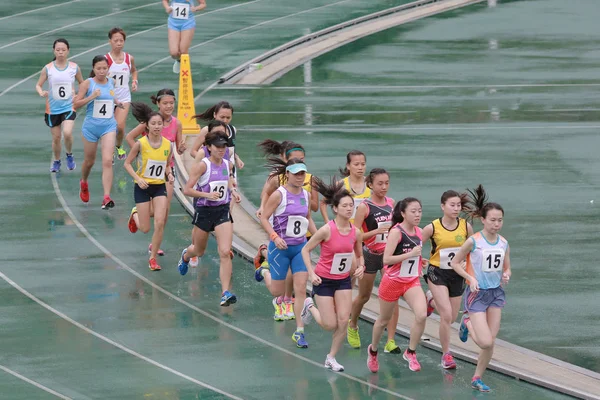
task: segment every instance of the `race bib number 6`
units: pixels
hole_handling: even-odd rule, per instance
[[[455,256],[460,248],[446,248],[444,249],[440,249],[440,268],[443,269],[452,269],[451,264],[452,261]]]
[[[349,272],[351,268],[353,253],[336,253],[333,258],[332,267],[331,265],[330,274],[335,275],[340,275],[345,274]]]
[[[505,254],[505,251],[502,249],[483,249],[482,271],[487,273],[494,272],[498,272],[502,271]]]
[[[288,221],[286,229],[286,236],[293,238],[298,238],[306,236],[307,231],[308,227],[308,221],[305,217],[299,216],[288,216]]]
[[[72,96],[72,84],[69,82],[65,83],[58,83],[53,85],[52,88],[52,97],[53,99],[64,100],[70,99]]]
[[[172,6],[172,17],[176,19],[188,20],[189,16],[190,6],[186,3],[173,3]]]

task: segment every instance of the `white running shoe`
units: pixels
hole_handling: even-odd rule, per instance
[[[304,325],[309,325],[312,320],[313,319],[312,314],[309,309],[314,306],[314,303],[312,298],[311,297],[307,297],[304,302],[304,305],[301,314],[301,318]]]
[[[330,369],[335,372],[339,372],[344,371],[344,367],[340,364],[337,362],[335,358],[328,355],[327,355],[324,367]]]
[[[176,60],[173,65],[173,73],[178,74],[180,73],[180,61],[178,60]]]

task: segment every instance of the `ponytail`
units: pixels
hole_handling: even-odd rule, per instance
[[[212,120],[217,113],[222,109],[230,109],[233,115],[234,110],[230,103],[224,101],[220,101],[220,102],[209,108],[202,113],[195,115],[190,118],[194,119],[195,118],[208,121]]]
[[[338,181],[334,175],[331,180],[331,184],[326,184],[319,178],[313,175],[312,180],[312,187],[318,192],[323,195],[325,204],[329,205],[333,207],[338,207],[341,200],[345,197],[353,198],[348,191],[344,186],[343,181]]]
[[[304,161],[296,158],[291,159],[286,162],[280,158],[276,157],[269,157],[267,160],[266,168],[271,171],[269,178],[274,177],[281,176],[285,176],[286,170],[287,167],[294,164],[304,164]]]
[[[350,172],[347,166],[351,163],[352,159],[352,157],[356,156],[360,156],[364,157],[366,162],[366,156],[362,151],[356,150],[351,150],[346,156],[347,161],[345,166],[344,167],[339,169],[340,174],[344,177],[348,177],[350,174]]]
[[[481,184],[473,190],[468,189],[469,199],[467,208],[467,212],[471,220],[475,218],[486,218],[488,211],[493,210],[500,210],[504,216],[504,211],[501,205],[497,203],[492,202],[488,202],[488,196],[485,190]]]

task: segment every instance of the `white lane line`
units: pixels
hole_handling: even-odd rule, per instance
[[[241,400],[241,398],[210,385],[200,381],[162,364],[130,349],[90,329],[47,304],[20,286],[4,274],[5,273],[0,272],[0,277],[14,288],[30,299],[51,312],[97,338],[116,347],[125,352],[166,371],[176,375],[197,385],[223,395],[231,399]],[[53,176],[53,184],[56,183],[56,178]]]
[[[63,208],[69,217],[88,240],[123,269],[127,271],[153,288],[159,291],[173,300],[226,327],[258,342],[264,345],[280,351],[288,355],[306,362],[319,368],[323,368],[323,364],[312,360],[270,342],[220,319],[181,298],[158,285],[133,269],[111,252],[89,233],[89,232],[77,218],[70,208],[62,194],[55,174],[51,174],[51,179],[55,193]],[[342,372],[336,374],[359,383],[381,391],[400,399],[411,400],[415,400],[386,388],[384,388]]]
[[[135,7],[128,9],[115,12],[88,19],[67,25],[48,31],[32,36],[1,46],[0,50],[7,48],[26,41],[65,29],[80,25],[85,23],[104,18],[144,8],[158,5],[163,3],[159,2],[156,2]]]
[[[44,7],[34,9],[19,13],[6,16],[2,17],[0,17],[0,21],[3,20],[24,15],[31,13],[49,9],[56,7],[63,6],[72,3],[76,2],[80,2],[82,0],[72,0],[70,1],[69,1]]]
[[[220,86],[217,90],[254,90],[258,89],[281,90],[321,90],[325,91],[332,90],[395,90],[418,89],[452,89],[475,88],[484,89],[511,88],[562,87],[599,87],[600,83],[575,83],[571,84],[567,83],[563,84],[559,83],[555,84],[547,83],[538,84],[530,83],[524,83],[520,84],[489,84],[455,85],[369,85],[361,86],[359,85],[349,86],[259,86],[255,85],[251,86],[230,84],[225,86]]]
[[[568,125],[550,126],[504,126],[500,125],[473,127],[475,126],[451,126],[417,127],[399,126],[391,128],[381,127],[368,124],[368,126],[352,128],[336,126],[325,126],[321,127],[315,126],[309,126],[292,128],[288,127],[246,126],[240,125],[237,129],[241,129],[245,132],[266,132],[270,131],[281,132],[304,132],[308,130],[312,132],[329,132],[333,131],[345,133],[364,133],[365,128],[371,129],[379,133],[389,132],[390,133],[400,133],[408,131],[413,131],[468,130],[525,130],[532,129],[575,130],[598,129],[600,125],[590,125],[572,126]]]
[[[40,74],[39,71],[25,78],[10,86],[0,93],[0,98],[17,87]],[[260,1],[263,0],[255,0],[251,2],[243,3],[221,8],[216,10],[205,12],[195,18],[197,19],[207,15],[231,9]],[[68,59],[74,59],[84,55],[101,48],[106,47],[109,45],[106,41],[104,43],[95,47],[89,49],[83,52],[76,54]],[[143,34],[166,26],[166,23],[148,29],[131,34],[128,34],[128,38],[134,37]]]
[[[256,24],[222,35],[198,44],[190,47],[190,51],[194,49],[208,44],[220,39],[222,39],[244,31],[277,21],[294,16],[299,15],[316,10],[336,5],[347,2],[353,0],[343,0],[317,7],[312,8],[273,19],[269,20]],[[141,72],[155,65],[170,59],[172,58],[169,56],[161,59],[139,70]]]
[[[72,400],[72,399],[45,386],[22,375],[0,364],[0,369],[11,375],[15,376],[15,377],[24,381],[34,386],[61,399],[66,400]]]

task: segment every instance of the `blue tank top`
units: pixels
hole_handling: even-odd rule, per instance
[[[86,95],[86,97],[90,96],[96,89],[100,89],[101,94],[87,105],[86,112],[86,122],[90,123],[91,122],[97,125],[103,125],[115,122],[114,121],[114,84],[110,78],[104,85],[99,84],[92,78],[87,78],[90,83]]]
[[[194,18],[191,9],[193,6],[192,0],[173,0],[169,3],[172,8],[172,12],[169,14],[169,18],[173,20],[178,20],[182,22]]]
[[[206,164],[206,172],[201,176],[196,185],[196,190],[204,193],[217,192],[221,194],[219,200],[210,200],[206,198],[198,198],[196,202],[196,206],[218,206],[230,203],[229,178],[229,161],[223,158],[221,165],[214,164],[209,158],[205,157],[202,161]]]

